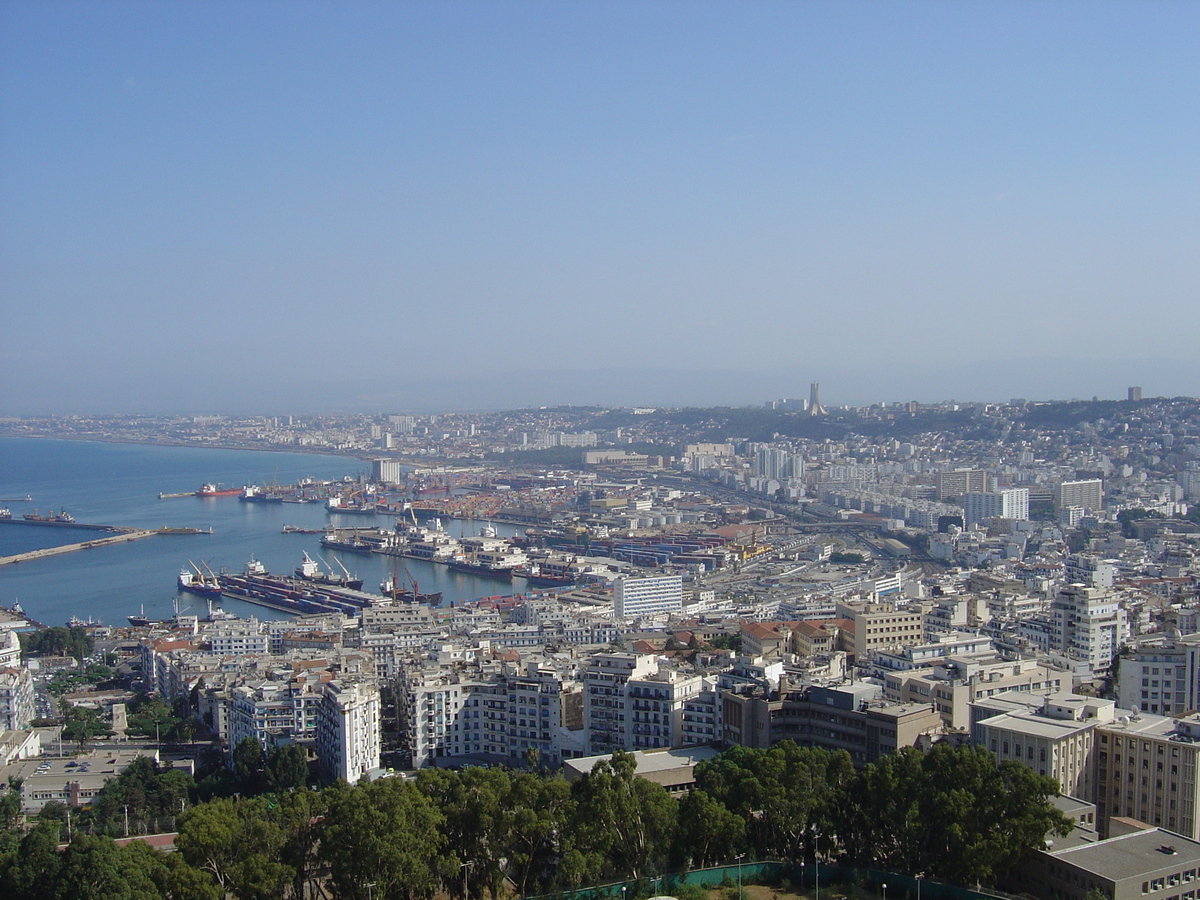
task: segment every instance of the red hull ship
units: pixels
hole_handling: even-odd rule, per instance
[[[236,488],[228,489],[209,483],[205,483],[200,489],[195,492],[195,496],[200,497],[237,496],[242,493],[242,488]]]

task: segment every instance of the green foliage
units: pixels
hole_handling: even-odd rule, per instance
[[[187,803],[194,785],[191,777],[183,770],[159,768],[150,757],[140,757],[116,777],[108,781],[90,806],[81,811],[80,824],[89,826],[95,831],[113,836],[123,836],[127,814],[130,834],[152,833],[168,828]]]
[[[744,821],[748,844],[760,858],[798,859],[819,833],[828,833],[828,823],[840,800],[841,790],[854,777],[853,767],[847,754],[799,747],[792,741],[784,741],[767,750],[735,747],[713,760],[701,764],[696,770],[697,786]]]
[[[1134,538],[1134,522],[1145,519],[1166,519],[1162,513],[1142,508],[1125,509],[1117,514],[1117,519],[1122,528],[1122,534],[1127,538]]]
[[[247,737],[240,741],[234,749],[232,756],[233,770],[243,790],[247,793],[254,794],[260,792],[264,785],[263,772],[264,764],[262,744],[255,737]]]
[[[442,854],[446,840],[441,831],[445,818],[435,807],[433,801],[414,784],[394,778],[351,787],[342,782],[327,790],[329,804],[319,835],[319,858],[327,865],[337,897],[368,900],[367,884],[373,884],[373,900],[429,900],[442,883],[452,883],[459,875],[457,861]]]
[[[19,634],[23,654],[31,656],[71,656],[80,662],[92,653],[94,646],[94,640],[83,627],[54,627]]]
[[[80,752],[84,751],[93,740],[100,735],[110,733],[110,728],[95,710],[70,705],[65,701],[60,701],[60,707],[63,719],[62,739],[77,742]]]
[[[305,788],[308,778],[308,767],[307,754],[304,748],[296,744],[290,744],[280,747],[275,747],[268,753],[264,769],[264,776],[267,790],[280,793]]]
[[[865,557],[861,553],[855,552],[833,552],[830,556],[830,562],[836,564],[860,564],[866,561]]]
[[[742,851],[745,839],[745,820],[702,790],[693,790],[679,801],[677,828],[671,856],[674,867],[681,870],[705,867],[719,863]]]
[[[1012,760],[998,764],[984,748],[937,745],[927,756],[910,747],[865,767],[847,785],[832,824],[851,863],[898,872],[924,872],[958,884],[993,883],[1026,853],[1040,846],[1047,833],[1067,834],[1072,822],[1046,801],[1057,793],[1057,783]]]
[[[632,754],[619,750],[610,759],[598,762],[591,772],[572,785],[572,795],[575,805],[568,829],[562,868],[564,876],[580,884],[614,874],[627,875],[636,879],[649,872],[663,870],[670,852],[676,821],[676,803],[660,785],[635,777],[636,761]]]

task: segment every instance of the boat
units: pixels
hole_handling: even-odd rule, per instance
[[[221,609],[214,608],[211,597],[207,601],[207,613],[204,620],[208,622],[231,620],[239,618],[235,614]]]
[[[33,512],[23,514],[22,519],[31,523],[47,524],[68,525],[75,523],[75,518],[62,509],[56,514],[49,510],[45,515],[40,515],[36,508]]]
[[[7,508],[0,508],[0,519],[7,520],[12,518],[12,512]]]
[[[240,493],[239,498],[241,502],[264,503],[283,503],[283,498],[277,494],[265,490],[257,485],[246,485]]]
[[[219,484],[205,483],[200,489],[195,492],[195,496],[203,498],[211,497],[230,496],[236,496],[241,494],[242,489],[238,488],[223,488]]]
[[[127,617],[130,625],[136,627],[143,627],[151,625],[151,620],[144,615],[144,604],[142,604],[140,613],[137,615],[131,615]]]
[[[180,590],[206,597],[219,597],[221,593],[221,588],[217,577],[209,571],[208,576],[189,559],[190,570],[186,568],[181,569],[178,578],[178,586]]]
[[[298,526],[284,524],[281,529],[281,533],[286,534],[319,534],[324,532],[320,529],[309,529]]]
[[[354,590],[362,590],[364,580],[351,577],[349,573],[341,563],[335,557],[335,561],[342,570],[342,576],[336,576],[332,574],[332,569],[328,574],[304,551],[301,564],[294,569],[295,575],[302,580],[315,584],[342,587]]]
[[[404,574],[411,586],[411,590],[400,586],[396,564],[393,562],[393,570],[380,585],[381,592],[394,602],[413,602],[434,605],[440,605],[442,598],[442,592],[420,593],[418,584],[401,560],[400,563]]]

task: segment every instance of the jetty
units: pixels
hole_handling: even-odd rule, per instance
[[[105,530],[120,532],[108,536],[71,544],[67,544],[4,557],[0,557],[0,567],[44,558],[82,550],[138,540],[162,533],[154,531],[108,526]]]

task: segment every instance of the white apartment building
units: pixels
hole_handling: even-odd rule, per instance
[[[218,655],[230,655],[267,654],[270,649],[270,640],[268,635],[256,619],[252,618],[245,620],[237,620],[215,623],[204,631],[204,636],[209,644],[211,652]]]
[[[1011,691],[1040,695],[1058,692],[1071,687],[1070,673],[1041,660],[1031,659],[1010,660],[949,657],[930,669],[886,674],[884,696],[891,701],[904,704],[926,703],[934,705],[948,727],[957,729],[970,727],[970,704]]]
[[[608,753],[618,748],[630,750],[675,747],[720,733],[715,694],[710,701],[703,695],[715,692],[715,682],[698,675],[686,675],[671,669],[660,669],[656,657],[620,652],[595,654],[581,674],[584,685],[584,715],[588,753]]]
[[[453,757],[482,757],[510,764],[523,764],[529,751],[536,751],[542,764],[555,768],[564,759],[584,755],[582,687],[566,672],[531,659],[521,671],[466,674],[434,669],[411,673],[404,678],[402,699],[407,734],[415,768],[437,759]]]
[[[1117,651],[1128,635],[1128,626],[1126,613],[1115,596],[1102,589],[1074,584],[1062,587],[1051,605],[1050,614],[1055,627],[1050,637],[1050,649],[1061,652],[1069,657],[1087,662],[1095,673],[1106,671],[1111,665]]]
[[[613,607],[614,615],[620,618],[632,618],[643,616],[681,614],[683,605],[682,576],[655,576],[644,578],[621,577],[616,580]]]
[[[315,734],[318,722],[318,710],[322,700],[323,683],[330,677],[326,673],[324,678],[299,676],[289,680],[267,680],[237,685],[229,690],[225,716],[229,745],[231,750],[247,737],[254,737],[265,748],[288,742],[311,740]]]
[[[962,497],[964,512],[964,524],[969,527],[991,518],[1001,518],[1017,520],[1029,520],[1029,492],[1027,488],[1015,488],[989,492],[981,492],[973,491],[965,493]]]
[[[1088,480],[1065,481],[1056,486],[1054,490],[1054,502],[1057,510],[1074,507],[1095,513],[1101,511],[1103,507],[1103,481],[1099,479],[1086,479]]]
[[[0,627],[0,668],[19,665],[21,657],[20,641],[17,632],[9,628]]]
[[[1180,638],[1159,638],[1141,642],[1130,654],[1119,659],[1117,685],[1119,703],[1122,708],[1138,710],[1158,715],[1180,715],[1188,711],[1200,709],[1200,635],[1187,635]]]
[[[591,657],[582,674],[584,689],[584,717],[588,750],[590,754],[607,753],[626,748],[629,733],[626,704],[628,682],[632,679],[643,678],[657,670],[657,662],[653,657],[624,652],[597,654]]]
[[[24,730],[35,716],[35,692],[31,672],[23,667],[8,666],[0,669],[0,732]]]
[[[318,710],[316,734],[316,750],[323,770],[331,777],[340,778],[352,783],[380,766],[380,696],[378,686],[374,684],[332,681],[325,684]]]
[[[1065,559],[1063,569],[1063,580],[1069,584],[1082,584],[1103,589],[1111,588],[1117,573],[1116,561],[1103,559],[1091,554],[1072,554]]]

